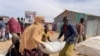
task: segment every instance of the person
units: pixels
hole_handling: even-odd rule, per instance
[[[48,31],[48,25],[46,23],[44,26],[45,30],[44,28],[44,33],[42,39],[43,43],[44,42],[48,41],[51,42],[50,37],[50,33]],[[49,54],[43,53],[43,56],[49,56]]]
[[[48,41],[51,42],[50,37],[50,33],[48,31],[48,27],[45,23],[44,30],[43,36],[42,39],[43,43],[44,42]]]
[[[19,44],[19,38],[17,36],[13,35],[12,38],[13,36],[12,40],[12,44],[8,50],[7,54],[5,55],[8,56],[22,56],[20,52],[19,51],[19,46],[20,42]]]
[[[62,27],[61,26],[61,31],[58,38],[59,41],[61,37],[64,33],[64,40],[62,41],[66,41],[65,47],[64,47],[62,51],[60,51],[59,56],[74,56],[73,53],[74,49],[73,51],[74,47],[75,37],[77,34],[77,32],[73,24],[72,26],[68,21],[69,21],[67,17],[64,17],[63,19],[63,23],[64,23]]]
[[[21,21],[19,17],[17,18],[19,23],[21,27],[21,32],[25,31],[24,30],[24,22],[23,24],[24,18],[21,18]]]
[[[0,37],[1,41],[5,41],[6,39],[5,35],[6,25],[3,20],[3,18],[0,18]]]
[[[7,39],[8,41],[10,38],[9,33],[10,35],[9,31],[9,27],[7,22],[6,25],[5,36]]]
[[[7,25],[8,25],[9,33],[13,34],[12,35],[12,42],[14,46],[14,48],[12,48],[13,52],[12,50],[12,55],[16,54],[14,55],[19,56],[20,56],[19,51],[19,45],[20,45],[19,41],[21,32],[21,28],[20,25],[17,20],[13,17],[11,17],[8,22]]]
[[[44,17],[42,16],[36,16],[34,20],[35,20],[35,22],[26,28],[21,36],[20,45],[19,49],[20,47],[19,52],[24,56],[43,56],[43,53],[38,49],[38,45],[42,45],[44,48],[44,45],[40,43],[43,41],[41,41],[44,30],[43,24],[44,20]]]
[[[8,24],[10,33],[13,35],[16,35],[14,36],[19,37],[21,33],[21,27],[18,21],[13,17],[12,16],[10,20],[9,18]]]
[[[76,25],[76,29],[78,33],[77,40],[78,43],[84,41],[86,39],[84,31],[85,29],[84,22],[85,22],[84,18],[81,18],[79,23],[77,24]]]

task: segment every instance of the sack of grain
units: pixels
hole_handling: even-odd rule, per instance
[[[39,49],[44,53],[51,54],[56,53],[60,51],[64,48],[65,44],[65,42],[60,41],[56,40],[58,41],[48,42],[42,42],[42,43],[45,47],[45,48],[40,45],[39,44]]]

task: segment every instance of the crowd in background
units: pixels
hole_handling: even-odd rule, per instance
[[[21,36],[19,35],[23,32],[24,28],[24,27],[23,23],[18,19],[20,18],[16,19],[13,17],[12,17],[8,19],[10,20],[8,22],[4,22],[3,18],[0,18],[0,41],[5,41],[10,39],[11,35],[13,36],[13,35],[17,36]]]
[[[51,42],[49,35],[48,28],[48,24],[45,23],[44,25],[44,18],[41,16],[37,16],[39,17],[36,17],[34,22],[33,24],[26,28],[25,25],[22,21],[22,18],[20,21],[20,18],[15,19],[14,17],[11,17],[7,23],[4,22],[2,17],[1,19],[0,17],[0,41],[5,41],[10,39],[10,35],[12,35],[12,41],[15,47],[16,48],[12,49],[13,51],[12,52],[12,56],[16,54],[16,56],[21,56],[21,54],[24,56],[29,56],[27,55],[33,56],[29,53],[31,49],[32,52],[37,52],[33,54],[36,55],[37,53],[37,56],[49,56],[49,54],[41,53],[37,48],[38,45],[41,44],[43,46],[41,43],[41,41],[46,42],[46,41],[50,41]],[[59,40],[63,34],[64,36],[64,40],[62,41],[66,41],[66,44],[64,48],[59,54],[59,56],[73,56],[73,50],[76,43],[78,42],[78,43],[86,39],[84,31],[85,28],[84,23],[85,22],[84,18],[81,18],[80,22],[76,24],[76,27],[72,25],[67,21],[69,21],[67,17],[64,17],[63,19],[63,23],[64,23],[61,28],[61,31],[58,37]],[[13,52],[15,50],[17,51]],[[24,30],[25,28],[25,32]],[[43,32],[45,33],[42,33]],[[31,38],[32,37],[34,38]],[[36,37],[38,38],[35,38]],[[30,44],[31,43],[33,44]]]

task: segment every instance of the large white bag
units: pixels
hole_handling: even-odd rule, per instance
[[[0,52],[0,56],[6,56],[8,50],[3,50],[1,51]]]
[[[41,43],[46,47],[44,48],[40,45],[39,44],[39,49],[44,53],[51,54],[56,53],[60,51],[64,48],[65,44],[65,42],[58,41],[55,41],[51,42],[45,42]]]
[[[79,52],[81,54],[89,56],[100,56],[100,36],[96,36],[98,37],[92,37],[89,39],[83,42],[78,44],[76,48]]]

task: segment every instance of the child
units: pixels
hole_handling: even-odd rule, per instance
[[[48,40],[50,43],[51,41],[49,35],[48,28],[45,27],[44,32],[42,39],[43,42],[46,42]],[[49,54],[47,54],[43,53],[43,56],[49,56]]]

